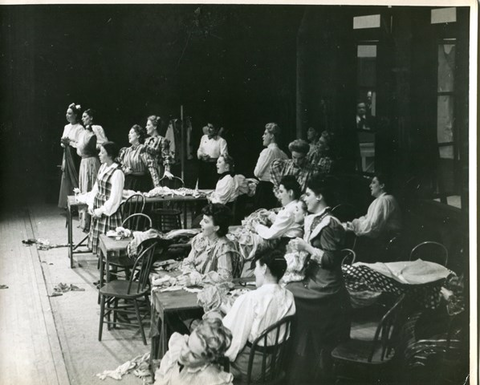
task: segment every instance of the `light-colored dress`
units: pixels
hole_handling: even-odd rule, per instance
[[[79,177],[79,185],[80,193],[84,194],[92,190],[97,177],[97,174],[100,167],[100,162],[97,156],[97,151],[96,147],[97,139],[96,135],[91,131],[87,129],[83,129],[79,134],[77,146],[77,153],[81,158]],[[90,222],[90,218],[87,209],[82,209],[79,213],[80,227],[85,230],[88,230]]]
[[[69,145],[61,144],[64,149],[61,168],[62,172],[61,184],[59,194],[58,208],[66,208],[67,204],[67,196],[73,195],[73,189],[78,187],[78,173],[73,156],[76,156],[73,149],[77,148],[78,137],[83,129],[82,125],[69,123],[64,128],[62,138],[67,138],[71,141]]]
[[[108,141],[108,139],[102,126],[98,125],[92,125],[91,127],[93,132],[97,138],[96,145],[97,149],[101,148],[99,147],[104,143]]]

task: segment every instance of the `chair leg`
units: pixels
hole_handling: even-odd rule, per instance
[[[137,319],[139,323],[139,326],[141,333],[144,345],[147,345],[146,337],[145,334],[141,317],[137,301],[138,300],[134,299],[135,312],[136,312]]]
[[[112,312],[115,313],[114,307],[114,303],[115,299],[113,298],[109,298],[106,300],[107,308],[107,330],[111,330],[112,329],[111,316]]]
[[[99,330],[98,339],[100,342],[102,338],[103,326],[104,315],[105,301],[105,297],[102,295],[100,295],[100,311]]]
[[[100,252],[98,259],[99,266],[100,270],[99,289],[102,288],[102,287],[104,283],[104,266],[102,254]],[[100,293],[99,291],[98,297],[98,304],[100,301]]]

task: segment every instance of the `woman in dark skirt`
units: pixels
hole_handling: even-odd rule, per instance
[[[158,168],[156,164],[156,160],[147,152],[144,144],[146,137],[146,133],[145,129],[138,125],[134,125],[130,130],[128,136],[131,146],[120,149],[119,159],[122,169],[125,174],[125,185],[123,189],[144,192],[148,192],[154,187],[160,187],[160,178],[158,174]]]
[[[332,193],[328,181],[315,178],[308,182],[304,200],[311,215],[305,218],[305,234],[303,239],[297,238],[291,242],[291,246],[298,251],[307,251],[310,256],[304,281],[287,284],[287,288],[294,294],[297,311],[294,332],[292,336],[293,348],[289,379],[291,384],[328,383],[329,358],[331,350],[339,343],[349,338],[350,326],[350,303],[348,293],[344,285],[341,267],[341,256],[339,252],[343,247],[345,232],[340,222],[330,214],[328,202],[332,202]]]

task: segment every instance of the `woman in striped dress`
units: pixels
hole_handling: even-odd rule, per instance
[[[90,230],[89,246],[96,255],[98,247],[98,242],[100,234],[106,234],[108,230],[113,230],[122,224],[121,214],[119,208],[121,203],[125,177],[119,165],[114,160],[118,155],[118,148],[116,144],[112,142],[105,142],[100,148],[99,157],[102,164],[97,175],[97,180],[92,190],[88,195],[87,200],[89,212],[92,216],[92,222]]]
[[[160,177],[164,175],[171,176],[170,171],[170,162],[172,157],[170,153],[170,141],[159,134],[158,130],[160,127],[162,121],[160,116],[151,115],[147,118],[146,129],[148,137],[145,141],[146,152],[154,159],[158,175]]]
[[[144,128],[136,124],[130,129],[128,136],[130,147],[125,147],[120,150],[119,160],[125,175],[125,189],[143,192],[148,192],[154,187],[160,187],[160,179],[154,158],[147,152],[145,146],[146,132]]]

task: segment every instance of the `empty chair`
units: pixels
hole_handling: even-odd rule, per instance
[[[333,362],[334,375],[337,380],[344,379],[355,380],[362,383],[377,383],[388,374],[390,366],[395,355],[395,348],[398,343],[398,332],[401,326],[400,317],[402,306],[405,296],[403,293],[396,301],[392,307],[385,313],[377,327],[372,341],[352,339],[346,342],[340,344],[332,351],[331,355]]]
[[[419,244],[412,249],[410,255],[410,261],[421,259],[425,261],[433,262],[439,264],[443,266],[447,266],[448,260],[448,252],[445,246],[440,243],[432,241],[426,241]]]
[[[133,231],[145,231],[152,228],[152,222],[151,218],[147,215],[142,213],[134,213],[124,219],[122,223],[122,227],[129,229]]]
[[[137,213],[143,213],[145,209],[146,199],[142,194],[135,194],[126,199],[127,200],[122,203],[121,208],[122,216],[122,220],[124,220],[132,214]]]
[[[351,265],[354,263],[355,263],[356,258],[356,254],[353,250],[345,248],[347,249],[341,249],[342,257],[342,266],[345,265]]]
[[[332,209],[331,214],[336,217],[339,221],[344,222],[351,221],[356,218],[357,218],[357,210],[353,205],[346,203],[342,203],[337,205]]]
[[[154,221],[154,227],[158,230],[163,232],[167,232],[172,230],[181,229],[182,227],[181,217],[182,211],[175,209],[158,208],[152,210],[152,214]]]
[[[144,344],[147,344],[145,333],[143,327],[143,318],[140,313],[140,307],[139,300],[144,297],[145,301],[144,304],[149,304],[148,297],[150,292],[149,275],[153,262],[153,257],[158,240],[154,239],[148,239],[141,244],[142,251],[134,263],[131,276],[128,280],[116,280],[106,283],[100,290],[100,317],[98,338],[101,342],[103,329],[103,324],[107,323],[109,329],[118,325],[122,325],[128,327],[136,326],[141,333]],[[127,317],[130,315],[135,315],[137,323],[135,324]],[[124,303],[119,304],[120,298]],[[147,313],[150,308],[146,306]],[[119,318],[120,313],[123,317]]]

